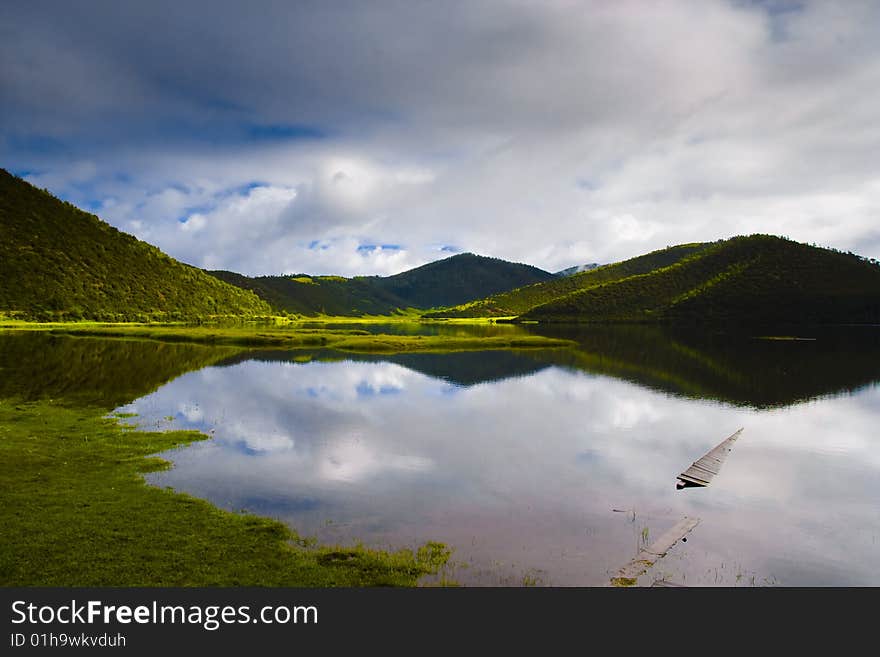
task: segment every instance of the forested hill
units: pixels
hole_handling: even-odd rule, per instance
[[[402,299],[387,293],[375,286],[369,278],[356,278],[350,279],[338,276],[310,276],[306,275],[250,277],[229,271],[209,271],[208,273],[231,284],[253,291],[278,311],[312,316],[321,314],[343,316],[384,315],[393,313],[410,305]]]
[[[532,283],[554,279],[554,275],[533,266],[509,262],[499,259],[465,253],[434,262],[388,277],[377,276],[346,278],[335,276],[314,276],[304,275],[248,277],[231,272],[215,271],[209,273],[225,281],[253,291],[279,310],[310,315],[318,314],[341,315],[389,314],[405,308],[432,308],[465,302]]]
[[[695,243],[676,246],[656,251],[617,263],[594,268],[567,276],[553,278],[545,282],[538,283],[515,289],[472,302],[427,314],[426,316],[434,318],[453,317],[494,317],[522,315],[535,307],[591,287],[626,278],[633,275],[642,274],[673,264],[706,248],[711,245],[704,243]]]
[[[400,297],[413,306],[424,308],[453,305],[477,299],[526,285],[554,279],[554,275],[534,266],[510,262],[500,259],[464,253],[418,267],[393,276],[374,279],[379,288]]]
[[[537,306],[521,315],[521,319],[545,322],[652,322],[737,324],[750,323],[808,323],[831,324],[880,322],[880,265],[875,261],[852,254],[807,245],[770,235],[751,235],[718,242],[668,266],[587,288]]]
[[[178,262],[154,247],[120,231],[99,219],[0,169],[0,312],[28,319],[96,319],[109,321],[186,319],[220,315],[260,315],[272,313],[269,305],[251,292],[225,283],[197,268]]]

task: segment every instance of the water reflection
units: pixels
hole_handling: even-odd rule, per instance
[[[214,432],[215,439],[172,453],[175,469],[153,476],[154,482],[194,493],[229,509],[245,509],[280,518],[322,541],[358,542],[395,547],[439,539],[456,548],[455,558],[470,565],[451,574],[467,584],[601,585],[642,547],[686,515],[701,518],[701,524],[645,577],[690,584],[880,585],[880,456],[875,433],[880,414],[878,329],[816,330],[811,341],[759,340],[749,334],[679,333],[644,327],[574,329],[545,329],[577,339],[575,349],[448,354],[346,355],[329,351],[257,352],[189,345],[54,336],[40,332],[0,335],[0,397],[50,398],[139,412],[144,428],[193,428]],[[734,454],[710,487],[675,490],[674,482],[683,467],[743,426]]]
[[[819,397],[854,391],[880,378],[880,327],[766,327],[743,331],[711,329],[689,330],[647,326],[548,326],[533,327],[542,334],[576,340],[577,349],[556,351],[548,357],[553,363],[576,369],[610,375],[666,392],[699,399],[710,398],[733,404],[760,407],[778,407]],[[807,340],[779,339],[806,335],[813,339]]]
[[[880,554],[877,549],[880,453],[873,438],[880,411],[877,386],[868,386],[853,394],[765,411],[667,394],[618,379],[554,366],[523,376],[463,387],[392,362],[345,360],[333,362],[244,362],[192,372],[121,410],[139,413],[145,425],[169,425],[213,431],[215,439],[172,453],[176,468],[152,476],[155,483],[188,491],[231,509],[245,509],[278,517],[319,540],[394,546],[438,539],[456,548],[456,558],[471,565],[453,574],[464,583],[601,585],[649,539],[685,515],[703,518],[687,545],[680,545],[648,575],[690,584],[780,583],[794,585],[877,585]],[[683,467],[739,427],[745,427],[735,454],[711,488],[678,491],[671,483]]]
[[[386,362],[395,363],[433,378],[441,379],[458,386],[467,386],[531,374],[551,366],[552,352],[541,350],[500,350],[479,352],[424,353],[385,354],[381,355],[361,354],[347,354],[326,350],[300,350],[288,352],[280,352],[276,350],[250,351],[224,360],[221,364],[228,365],[254,360],[266,362],[301,362],[319,361],[330,362],[344,360],[363,362]]]
[[[481,353],[370,355],[349,356],[326,350],[285,355],[274,350],[244,354],[228,363],[254,358],[274,361],[300,359],[338,360],[344,358],[375,362],[395,362],[424,373],[464,385],[526,375],[553,365],[577,371],[612,376],[663,392],[695,399],[713,399],[731,404],[761,408],[780,407],[817,398],[853,392],[880,379],[880,327],[767,327],[750,331],[687,330],[635,325],[598,326],[532,325],[441,325],[416,323],[394,325],[346,324],[349,329],[395,328],[398,332],[421,333],[451,332],[462,335],[489,335],[496,331],[524,331],[573,340],[577,346],[570,349],[503,351]],[[766,339],[796,336],[805,331],[810,334],[810,340]]]
[[[16,398],[32,400],[49,398],[69,403],[92,405],[109,409],[148,393],[182,373],[226,360],[242,350],[234,347],[213,348],[196,344],[163,343],[147,341],[61,336],[44,331],[0,332],[0,398]]]

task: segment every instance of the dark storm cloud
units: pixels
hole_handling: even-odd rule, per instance
[[[449,77],[461,78],[480,61],[501,61],[513,57],[536,38],[526,15],[497,20],[488,11],[473,11],[474,4],[402,2],[171,2],[129,3],[88,1],[71,3],[37,1],[7,5],[4,11],[3,82],[7,117],[21,132],[42,131],[51,134],[96,136],[103,140],[108,131],[167,134],[174,139],[189,134],[213,139],[213,129],[243,124],[359,127],[397,120],[402,113],[444,97],[448,105]],[[475,91],[491,81],[470,81]]]

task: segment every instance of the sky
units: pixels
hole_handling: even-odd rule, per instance
[[[675,244],[763,232],[880,258],[880,3],[851,0],[844,3],[777,0],[619,1],[392,1],[152,0],[148,2],[8,0],[0,4],[0,165],[189,264],[256,275],[288,273],[388,275],[460,252],[474,252],[554,270],[592,262],[609,263]]]

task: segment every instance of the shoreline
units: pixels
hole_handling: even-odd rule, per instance
[[[339,329],[319,329],[299,327],[268,327],[264,326],[244,327],[154,324],[56,323],[39,324],[35,323],[10,324],[0,324],[0,332],[25,331],[43,331],[57,335],[151,340],[170,342],[186,342],[215,345],[288,349],[309,348],[329,348],[345,352],[370,353],[444,352],[493,350],[567,348],[575,345],[575,341],[534,335],[506,336],[442,336],[373,334],[366,331]]]
[[[7,467],[0,475],[5,501],[0,512],[5,537],[0,548],[0,584],[7,586],[360,586],[417,586],[421,577],[436,574],[450,556],[447,547],[431,541],[414,550],[383,551],[354,546],[316,545],[281,522],[253,514],[226,511],[205,500],[149,484],[142,475],[173,466],[156,454],[212,438],[196,431],[148,432],[127,428],[100,406],[68,405],[59,400],[28,401],[6,397],[0,400],[0,449]]]

